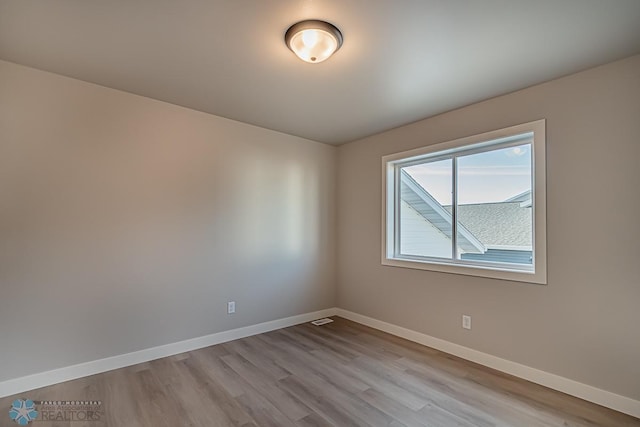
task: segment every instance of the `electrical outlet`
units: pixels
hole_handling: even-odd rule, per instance
[[[229,301],[227,304],[227,312],[228,314],[232,314],[236,312],[236,306],[235,301]]]
[[[470,330],[471,328],[471,316],[467,315],[463,315],[462,318],[462,328]]]

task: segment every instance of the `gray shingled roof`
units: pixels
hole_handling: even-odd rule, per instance
[[[469,252],[485,252],[488,246],[532,248],[532,210],[530,206],[531,192],[530,190],[510,198],[503,202],[491,203],[458,205],[458,220],[463,227],[459,227],[460,237],[459,243],[463,249]],[[403,184],[401,198],[407,202],[427,220],[442,231],[447,237],[451,238],[451,205],[443,206],[438,203],[435,198],[407,173],[403,169],[401,176]]]
[[[521,201],[506,202],[462,205],[458,205],[458,220],[486,246],[515,246],[532,247],[532,208],[521,207]],[[451,207],[447,205],[446,210],[451,211]]]

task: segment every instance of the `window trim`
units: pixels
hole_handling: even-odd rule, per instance
[[[382,265],[491,278],[539,284],[547,284],[546,204],[546,120],[542,119],[531,122],[427,146],[402,152],[390,154],[382,157]],[[485,143],[494,145],[496,140],[505,139],[506,145],[511,138],[528,133],[533,133],[531,145],[532,157],[532,170],[533,234],[532,238],[533,268],[529,271],[506,264],[497,264],[489,265],[466,261],[407,256],[397,257],[396,253],[398,241],[395,237],[399,230],[399,221],[395,220],[399,198],[395,197],[399,183],[399,168],[395,167],[399,162],[404,165],[413,160],[417,162],[426,158],[432,159],[443,158],[456,152],[467,146]],[[456,207],[452,211],[452,220],[455,221]],[[428,155],[438,153],[437,157]],[[455,207],[458,200],[453,200]]]

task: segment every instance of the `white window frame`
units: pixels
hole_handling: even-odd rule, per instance
[[[426,270],[540,284],[547,284],[546,257],[546,123],[544,119],[510,127],[398,153],[387,155],[382,158],[382,265]],[[533,260],[531,266],[502,264],[479,263],[465,260],[407,256],[400,256],[396,238],[399,229],[397,215],[398,210],[397,183],[399,166],[411,162],[435,158],[439,156],[471,150],[494,145],[497,141],[508,144],[510,140],[515,140],[525,134],[531,134],[532,167],[533,237],[532,246]]]

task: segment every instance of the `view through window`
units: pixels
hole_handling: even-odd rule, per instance
[[[536,257],[538,251],[540,271],[544,269],[545,248],[536,251],[536,242],[545,244],[544,227],[544,202],[536,211],[538,198],[544,199],[544,189],[536,188],[536,182],[544,184],[544,121],[537,134],[522,124],[511,135],[498,131],[497,136],[483,135],[389,156],[383,160],[386,174],[386,224],[383,263],[402,266],[412,265],[384,262],[391,260],[426,263],[530,273],[536,273]],[[537,173],[543,176],[536,181]]]

